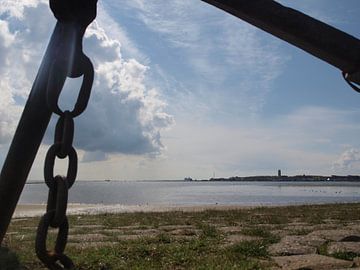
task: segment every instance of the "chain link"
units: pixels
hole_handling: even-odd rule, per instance
[[[59,108],[58,103],[59,97],[67,76],[70,75],[70,71],[68,71],[68,67],[67,62],[60,60],[55,60],[51,68],[49,77],[48,81],[47,94],[47,104],[49,109],[60,116],[64,115],[64,112]],[[83,80],[76,103],[73,110],[70,113],[73,118],[74,118],[81,114],[86,108],[90,97],[91,89],[94,77],[94,69],[92,64],[89,58],[83,54],[81,57],[81,61],[79,61],[77,68],[80,68],[83,76]]]
[[[81,61],[76,61],[73,65],[69,67],[67,59],[56,58],[52,63],[48,79],[47,94],[47,106],[51,111],[59,116],[55,129],[54,144],[49,148],[45,159],[44,168],[44,174],[45,182],[49,189],[48,199],[46,213],[41,219],[38,227],[35,244],[36,253],[39,259],[50,269],[58,270],[65,269],[74,269],[74,265],[71,259],[64,254],[65,247],[67,242],[69,224],[66,213],[68,198],[68,191],[74,183],[76,178],[78,161],[77,154],[73,146],[74,130],[74,118],[81,114],[86,108],[89,100],[94,77],[94,68],[89,58],[81,52],[81,54],[75,57]],[[66,110],[64,111],[59,108],[58,101],[65,82],[68,76],[74,76],[73,70],[79,70],[78,77],[83,76],[83,80],[76,103],[72,111]],[[54,175],[54,167],[56,158],[64,159],[68,156],[68,166],[66,176]],[[59,229],[58,230],[54,251],[48,251],[46,247],[46,243],[48,232],[50,227]]]
[[[58,175],[58,176],[55,177],[55,185],[53,185],[53,188],[50,188],[49,191],[47,206],[47,210],[45,211],[49,212],[54,210],[55,214],[50,224],[52,228],[57,228],[61,225],[65,218],[66,214],[67,205],[68,197],[68,190],[69,188],[67,179]]]
[[[357,92],[360,93],[360,87],[356,85],[349,80],[349,75],[351,74],[344,72],[342,72],[342,75],[344,79],[351,88]]]
[[[52,188],[54,184],[54,169],[55,161],[57,156],[60,152],[61,148],[61,143],[55,143],[50,147],[48,151],[45,159],[44,170],[44,174],[45,182],[49,188]],[[69,161],[68,166],[66,178],[67,179],[69,188],[71,188],[75,181],[77,173],[77,155],[75,149],[71,146],[70,150],[67,156]]]
[[[68,220],[66,216],[62,224],[58,227],[59,229],[56,240],[55,245],[54,251],[48,251],[46,247],[46,241],[49,228],[53,219],[55,215],[55,209],[46,213],[41,219],[38,226],[36,238],[35,243],[35,247],[36,253],[38,257],[45,265],[47,267],[52,270],[69,269],[74,269],[74,265],[70,258],[63,254],[66,246],[68,234],[69,227]]]
[[[54,139],[55,143],[59,143],[60,145],[60,149],[57,156],[62,159],[69,155],[69,154],[72,150],[72,146],[74,135],[74,122],[73,117],[72,117],[70,112],[68,110],[63,113],[57,123],[55,131],[55,135]]]

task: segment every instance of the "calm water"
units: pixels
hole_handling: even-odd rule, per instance
[[[343,202],[360,202],[360,183],[340,182],[305,183],[301,182],[270,182],[266,183],[262,182],[185,182],[179,181],[167,182],[163,181],[153,182],[141,181],[143,182],[83,182],[77,181],[70,191],[69,198],[69,202],[74,203],[99,204],[145,205],[181,205],[185,206],[190,205],[240,205],[244,206],[259,205],[278,205]],[[27,184],[20,200],[21,203],[45,203],[47,196],[47,188],[45,184]]]

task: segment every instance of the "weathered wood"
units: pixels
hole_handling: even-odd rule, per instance
[[[350,74],[349,79],[354,82],[360,84],[360,40],[348,34],[309,16],[296,10],[284,6],[272,0],[201,0],[235,16],[295,46],[336,67],[342,71]]]

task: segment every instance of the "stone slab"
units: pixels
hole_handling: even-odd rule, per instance
[[[71,242],[98,242],[105,241],[109,238],[108,237],[102,234],[78,234],[76,235],[69,235],[68,240]]]
[[[347,253],[351,252],[353,253],[360,254],[360,242],[331,242],[333,243],[329,243],[327,250],[329,254],[342,253]]]
[[[314,231],[309,234],[309,236],[321,238],[331,241],[340,241],[346,237],[353,235],[358,235],[360,236],[356,231],[352,230],[344,230],[338,229],[336,230],[322,230]]]
[[[281,269],[288,270],[308,269],[317,270],[325,270],[347,268],[351,268],[354,262],[350,261],[341,260],[321,255],[313,254],[308,255],[304,255],[284,256],[272,257],[275,262]]]
[[[283,237],[279,243],[274,244],[270,246],[268,250],[270,254],[274,256],[291,255],[315,254],[318,246],[322,245],[326,240],[316,237],[318,236],[313,236],[313,237],[305,235],[306,236],[287,236]]]

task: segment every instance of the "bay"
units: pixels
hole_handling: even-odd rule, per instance
[[[69,203],[113,205],[118,204],[127,206],[134,205],[190,206],[211,205],[227,205],[250,206],[311,204],[328,203],[343,203],[360,202],[360,183],[356,182],[228,182],[224,181],[220,182],[196,181],[189,182],[181,181],[92,181],[94,182],[77,181],[69,192]],[[42,184],[26,184],[20,200],[20,204],[39,204],[46,203],[48,189],[46,185]]]

